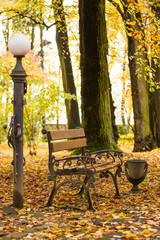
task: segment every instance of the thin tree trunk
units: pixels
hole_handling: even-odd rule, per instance
[[[115,108],[113,99],[112,94],[112,86],[110,78],[109,71],[107,71],[109,84],[110,101],[111,114],[111,118],[113,131],[114,139],[117,144],[119,136],[118,132],[118,129],[116,124],[115,113]],[[108,57],[108,40],[107,31],[107,27],[106,29],[106,38],[107,44],[106,49],[107,47],[106,57]],[[108,66],[108,63],[107,64]]]
[[[107,46],[105,14],[105,0],[79,0],[80,30],[80,45],[81,59],[80,63],[81,71],[81,78],[82,82],[81,86],[82,106],[82,121],[86,134],[89,148],[93,150],[98,149],[106,148],[115,149],[117,148],[114,138],[111,117],[110,96],[108,71],[107,54]]]
[[[53,0],[53,4],[55,20],[59,22],[56,25],[56,41],[61,65],[62,73],[62,77],[64,92],[67,93],[72,94],[76,96],[76,91],[73,74],[71,62],[71,58],[69,48],[68,38],[67,29],[64,10],[63,7],[63,1],[61,0]],[[80,122],[78,104],[77,100],[73,99],[70,100],[66,99],[65,101],[67,116],[68,124],[68,128],[74,128],[78,126],[80,126]]]
[[[146,79],[146,73],[144,67],[141,65],[139,60],[144,63],[146,63],[146,56],[141,49],[142,46],[141,43],[136,36],[134,36],[135,32],[139,32],[144,40],[144,33],[141,27],[142,26],[141,13],[137,11],[133,12],[130,11],[130,1],[126,0],[121,1],[123,4],[123,12],[121,7],[116,3],[112,0],[109,0],[117,9],[120,13],[122,17],[125,24],[128,41],[128,52],[129,66],[131,82],[132,98],[133,103],[134,123],[134,151],[144,151],[152,149],[152,139],[150,127],[149,109],[149,105],[148,90]],[[138,6],[137,0],[132,3]]]
[[[160,147],[160,89],[155,89],[155,91],[150,93],[153,97],[153,101],[151,107],[151,114],[153,122],[151,123],[151,127],[152,131],[155,141],[157,147]],[[160,69],[157,64],[156,67],[154,63],[152,63],[152,67],[155,71],[154,81],[160,84]],[[160,60],[158,60],[159,62],[160,65]],[[154,115],[154,119],[153,117]]]
[[[44,69],[44,53],[43,46],[44,48],[43,43],[43,28],[45,27],[41,26],[40,27],[40,50],[41,64],[41,68]]]
[[[2,22],[2,26],[3,24],[4,28],[2,28],[3,32],[3,34],[5,42],[6,47],[6,51],[8,51],[8,43],[10,35],[10,28],[9,24],[10,26],[9,21],[8,19],[3,21]]]
[[[110,88],[109,86],[110,94],[110,102],[111,114],[111,118],[113,131],[114,139],[117,144],[119,136],[118,129],[116,124],[115,113],[115,109],[114,102],[112,96],[112,86],[110,81],[110,77],[109,79],[109,84]]]
[[[125,104],[126,88],[126,82],[125,78],[126,64],[126,50],[125,52],[123,62],[123,74],[121,79],[122,83],[122,92],[121,107],[121,113],[122,125],[124,126],[126,125],[125,116]]]
[[[153,138],[153,142],[155,147],[160,147],[160,90],[159,88],[155,88],[155,91],[149,93],[150,99],[150,111],[151,127]],[[151,66],[153,70],[153,77],[154,83],[160,87],[160,58],[156,56],[152,57]],[[152,10],[155,14],[155,16],[158,22],[160,19],[160,3],[157,3],[153,1]],[[157,47],[158,50],[160,48],[160,44],[156,41],[154,43]],[[160,33],[159,32],[158,24],[157,26],[155,23],[155,27],[157,31],[156,34]]]
[[[133,37],[128,37],[128,53],[129,65],[131,81],[132,97],[133,102],[134,122],[134,139],[135,141],[134,146],[134,150],[132,151],[142,151],[151,150],[151,145],[152,143],[150,126],[149,111],[149,107],[148,90],[147,83],[142,72],[138,76],[137,71],[141,69],[141,67],[138,63],[138,58],[143,58],[143,56],[138,54],[137,50],[139,45],[137,40]]]
[[[35,34],[35,26],[32,22],[31,25],[32,25],[31,36],[31,50],[35,49],[34,48]]]

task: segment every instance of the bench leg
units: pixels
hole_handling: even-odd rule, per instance
[[[89,205],[88,210],[95,211],[94,207],[93,206],[92,200],[89,188],[88,186],[86,189],[86,194],[88,201]]]
[[[96,180],[91,178],[95,178],[93,177],[92,177],[86,176],[84,182],[84,183],[81,188],[78,194],[79,195],[83,193],[85,192],[83,191],[85,191],[87,198],[89,206],[88,209],[89,210],[95,211],[94,207],[93,206],[92,200],[90,192],[89,187],[90,184],[94,184],[92,183]]]
[[[56,194],[57,189],[56,188],[56,179],[54,179],[54,186],[53,187],[48,201],[46,207],[50,207],[52,204],[53,199],[55,194]]]
[[[115,197],[116,198],[121,198],[121,196],[119,192],[118,181],[117,180],[117,176],[120,176],[120,174],[122,171],[122,170],[121,166],[119,166],[114,175],[111,171],[108,170],[104,173],[102,173],[102,176],[106,176],[104,177],[108,178],[108,174],[110,174],[113,180],[115,187],[116,192]]]
[[[92,210],[93,212],[95,210],[93,206],[92,200],[90,192],[89,187],[95,180],[93,176],[91,177],[86,176],[85,180],[83,181],[85,182],[81,182],[82,186],[81,190],[80,191],[82,190],[83,192],[85,191],[88,202],[89,205],[88,210]],[[56,179],[54,179],[54,185],[51,192],[48,202],[46,206],[46,207],[50,207],[52,204],[52,203],[54,196],[59,188],[64,184],[68,182],[71,182],[71,180],[65,181],[61,183],[56,187]]]
[[[87,176],[89,177],[85,176],[87,177],[86,179],[85,177],[86,183],[83,185],[85,190],[89,205],[88,211],[89,210],[95,211],[94,207],[93,206],[92,200],[89,188],[90,186],[94,187],[95,177],[93,176]]]
[[[79,192],[78,191],[78,195],[80,195],[84,193],[84,189],[83,184]],[[85,186],[86,185],[89,179],[88,175],[87,177],[86,175],[84,182]]]

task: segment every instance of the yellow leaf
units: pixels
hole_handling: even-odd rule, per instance
[[[131,239],[138,240],[139,238],[131,232],[127,231],[129,232],[124,233],[126,234],[121,237],[124,237],[128,239]]]
[[[131,37],[132,36],[134,35],[130,32],[128,32],[127,35]]]
[[[69,215],[74,216],[78,215],[77,214],[76,212],[73,212]]]
[[[82,226],[78,224],[75,226],[81,228]]]
[[[58,224],[56,224],[55,223],[54,228],[58,228]]]
[[[149,234],[150,232],[150,230],[149,229],[145,229],[140,233],[143,234]]]
[[[117,231],[123,233],[125,231],[121,230],[119,230]]]
[[[134,22],[130,22],[130,25],[135,25],[136,23],[136,21],[132,21]]]
[[[119,215],[120,217],[125,218],[126,216],[122,211]]]

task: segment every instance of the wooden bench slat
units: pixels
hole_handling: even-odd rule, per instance
[[[52,152],[56,152],[66,150],[68,150],[81,147],[85,147],[86,145],[86,138],[80,138],[82,139],[68,140],[69,141],[54,142],[50,144],[51,146],[51,150]]]
[[[65,169],[61,168],[57,169],[57,173],[64,175],[77,174],[89,175],[93,175],[93,170],[84,168],[79,168],[73,167],[75,168],[63,168]]]
[[[116,167],[120,165],[119,163],[114,163],[110,164],[112,163],[108,164],[108,162],[105,163],[101,164],[94,164],[95,170],[96,168],[96,173],[104,172],[108,170]],[[89,165],[88,169],[92,169],[91,165],[90,167]]]
[[[52,131],[48,131],[49,136],[50,140],[56,140],[65,139],[69,139],[78,138],[85,137],[84,129],[68,129],[66,130]]]
[[[107,162],[98,163],[98,162],[94,165],[100,167],[113,164],[113,161],[105,161]]]

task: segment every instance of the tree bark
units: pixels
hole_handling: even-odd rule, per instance
[[[130,75],[131,81],[132,99],[133,103],[134,123],[134,152],[140,151],[139,152],[153,149],[152,148],[152,139],[150,127],[149,109],[149,105],[148,88],[146,80],[148,76],[147,75],[144,68],[140,63],[141,62],[146,63],[147,61],[146,56],[143,52],[141,42],[135,34],[135,32],[138,32],[144,40],[144,34],[142,26],[141,13],[137,11],[131,12],[129,6],[130,1],[126,0],[123,0],[123,12],[119,5],[111,0],[109,0],[117,9],[121,15],[125,25],[128,42],[128,55]],[[137,7],[138,5],[137,0],[133,2]]]
[[[132,151],[142,151],[151,150],[151,142],[152,144],[150,127],[149,110],[149,105],[148,92],[147,83],[143,75],[143,73],[139,74],[137,74],[137,70],[141,70],[141,66],[138,63],[138,58],[143,58],[143,56],[138,54],[137,55],[138,41],[133,37],[129,37],[128,35],[128,51],[129,65],[131,81],[132,97],[133,102],[134,122],[134,139],[135,141],[134,146],[134,150]]]
[[[110,95],[110,89],[108,74],[107,51],[107,46],[105,14],[105,0],[79,0],[80,30],[80,47],[81,57],[80,62],[81,74],[81,78],[82,114],[82,122],[87,138],[88,142],[87,144],[90,149],[94,150],[106,148],[111,149],[116,149],[117,147],[114,138],[111,118]]]
[[[39,54],[41,58],[41,62],[40,60],[41,64],[41,68],[44,69],[44,52],[43,37],[43,31],[44,27],[42,26],[40,26],[40,53]]]
[[[160,147],[160,89],[155,87],[155,89],[154,91],[149,93],[150,101],[150,124],[152,132],[153,138],[154,147]],[[151,62],[151,66],[153,70],[153,82],[156,84],[154,85],[160,86],[160,58],[156,56],[153,56]],[[152,10],[155,14],[156,20],[159,21],[160,19],[160,3],[156,2],[155,2],[151,0],[150,2],[152,2]],[[156,41],[154,43],[157,47],[158,50],[160,48],[160,44]],[[154,24],[158,34],[159,30],[158,25]]]
[[[111,113],[111,117],[113,132],[115,142],[118,143],[119,133],[118,134],[118,129],[116,124],[115,113],[115,109],[114,102],[112,96],[112,86],[110,81],[109,72],[108,74],[109,80],[109,84],[110,88],[109,86],[110,94],[110,103]]]
[[[64,91],[65,93],[74,94],[76,97],[76,89],[75,87],[73,74],[69,47],[67,29],[64,10],[63,5],[63,1],[61,0],[53,0],[53,4],[55,21],[57,21],[56,28],[56,41],[58,49],[59,56],[62,72],[62,78]],[[68,124],[68,128],[74,128],[78,126],[80,126],[80,122],[78,104],[77,100],[73,99],[70,100],[66,99],[65,101],[67,116]]]
[[[9,21],[7,18],[7,20],[3,20],[2,23],[2,27],[3,25],[2,29],[5,42],[6,50],[7,52],[8,50],[8,43],[10,35],[10,28],[9,24],[10,26]]]
[[[151,121],[150,121],[153,138],[154,147],[160,147],[160,89],[158,88],[153,91],[155,92],[150,92],[150,117]],[[155,72],[154,75],[154,82],[158,82],[156,83],[160,84],[160,69],[156,63],[156,67],[155,64],[152,60],[152,70],[153,68]],[[159,62],[160,65],[160,60],[158,60]]]

